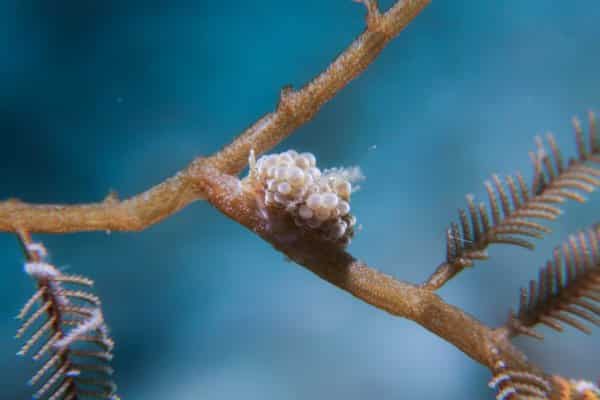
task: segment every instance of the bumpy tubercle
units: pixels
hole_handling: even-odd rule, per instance
[[[317,167],[316,157],[311,153],[299,153],[293,150],[289,150],[282,153],[265,155],[256,160],[252,151],[249,158],[249,175],[242,180],[242,186],[255,192],[262,216],[267,219],[274,215],[288,214],[299,229],[316,233],[326,239],[344,247],[348,245],[355,232],[356,219],[350,212],[350,196],[357,188],[355,183],[365,178],[358,167],[344,168],[335,168],[322,170]],[[268,221],[270,225],[277,221]]]

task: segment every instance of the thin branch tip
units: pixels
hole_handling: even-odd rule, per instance
[[[366,20],[367,25],[367,29],[373,31],[377,30],[380,24],[382,15],[380,10],[378,4],[377,0],[353,0],[354,2],[362,4],[366,7],[367,11]]]
[[[109,204],[115,204],[119,202],[119,198],[118,194],[116,190],[110,190],[103,200],[104,203]]]
[[[298,109],[297,103],[295,102],[296,98],[296,92],[291,84],[290,85],[286,85],[281,88],[280,93],[279,101],[277,105],[277,112],[281,112],[291,114],[295,113]]]

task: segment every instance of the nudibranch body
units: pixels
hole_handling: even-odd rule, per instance
[[[298,228],[317,231],[327,239],[346,246],[354,234],[356,219],[350,212],[350,196],[355,189],[352,184],[364,178],[359,168],[335,168],[321,171],[317,166],[315,156],[310,153],[298,153],[292,149],[282,153],[262,156],[256,161],[252,152],[250,156],[250,170],[247,179],[254,187],[261,189],[259,195],[264,196],[261,200],[266,208],[282,209],[289,213]]]

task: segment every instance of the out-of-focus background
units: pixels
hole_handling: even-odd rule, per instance
[[[113,188],[123,198],[137,193],[175,173],[196,156],[212,153],[275,105],[282,85],[299,87],[325,68],[364,28],[364,7],[349,1],[118,1],[0,2],[0,198],[16,197],[31,202],[87,202],[100,200]],[[60,236],[40,235],[57,265],[93,278],[117,345],[114,366],[123,399],[394,399],[405,398],[492,399],[494,394],[486,386],[490,373],[448,344],[413,323],[372,308],[291,263],[266,244],[201,201],[142,233],[89,233]],[[280,147],[315,152],[321,166],[360,165],[368,178],[351,202],[362,228],[349,250],[379,269],[401,279],[420,283],[444,258],[444,231],[469,192],[483,198],[483,181],[493,173],[523,172],[531,178],[528,151],[534,148],[533,136],[553,130],[560,144],[572,154],[571,116],[600,108],[600,22],[600,8],[596,0],[571,2],[525,1],[478,2],[464,1],[435,1],[384,51],[374,64]],[[519,288],[534,276],[555,245],[579,227],[598,221],[600,197],[593,195],[586,206],[567,205],[565,216],[551,225],[555,232],[533,252],[497,246],[491,249],[491,261],[479,263],[440,291],[442,296],[491,325],[500,325],[517,302]],[[13,236],[0,233],[0,383],[2,399],[30,399],[26,381],[34,369],[32,360],[14,357],[20,343],[13,338],[18,323],[13,318],[34,287],[22,270],[23,257]],[[552,372],[594,380],[600,375],[598,335],[588,337],[568,327],[562,336],[542,328],[546,341],[518,340],[532,360]]]

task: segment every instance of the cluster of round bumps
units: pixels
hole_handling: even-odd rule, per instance
[[[283,153],[266,155],[258,159],[251,168],[251,177],[259,182],[264,189],[264,199],[266,207],[274,207],[285,208],[293,217],[295,222],[298,226],[319,231],[328,239],[347,245],[352,237],[356,220],[350,213],[350,197],[352,190],[352,181],[357,179],[360,174],[357,169],[334,169],[322,171],[316,166],[316,160],[314,155],[310,153],[298,153],[292,149]]]

